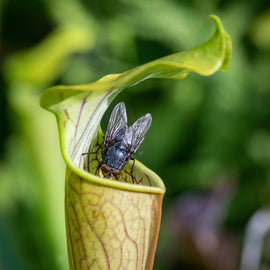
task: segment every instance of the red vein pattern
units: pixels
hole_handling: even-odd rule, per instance
[[[100,109],[101,104],[107,100],[107,98],[117,89],[110,89],[105,95],[101,95],[98,97],[99,101],[89,112],[89,107],[85,106],[88,104],[88,98],[94,93],[91,91],[84,97],[77,113],[78,113],[75,125],[73,128],[74,134],[72,139],[74,144],[72,147],[72,150],[70,154],[72,161],[80,160],[81,153],[85,151],[84,147],[87,145],[88,141],[92,140],[91,136],[93,135],[97,126],[93,124],[96,123],[97,119],[101,120],[102,112]]]
[[[70,269],[75,270],[82,270],[86,269],[99,270],[148,270],[152,269],[158,234],[160,225],[161,209],[163,194],[156,194],[135,192],[117,189],[107,186],[97,185],[87,180],[81,178],[67,168],[66,183],[66,219],[68,246],[69,253]]]

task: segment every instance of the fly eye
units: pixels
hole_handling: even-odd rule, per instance
[[[108,174],[111,170],[112,169],[108,166],[104,166],[104,164],[101,168],[102,172],[105,172],[103,173]]]
[[[114,169],[112,173],[115,178],[118,179],[120,175],[120,170],[116,169]]]

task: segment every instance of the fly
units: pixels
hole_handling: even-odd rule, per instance
[[[129,160],[133,160],[131,172],[133,182],[134,182],[133,175],[132,175],[134,167],[135,160],[133,157],[136,153],[139,147],[143,141],[151,125],[152,119],[151,114],[148,113],[144,116],[135,121],[133,125],[129,127],[127,125],[127,117],[125,104],[122,102],[115,106],[111,114],[107,128],[104,138],[102,149],[102,160],[97,169],[101,168],[102,173],[105,178],[110,178],[113,176],[117,179],[119,179],[122,170],[128,162]],[[93,154],[91,153],[83,153],[86,154]]]

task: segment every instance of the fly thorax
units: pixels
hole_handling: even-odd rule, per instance
[[[121,142],[116,142],[114,145],[109,147],[106,153],[104,163],[112,168],[118,169],[120,170],[124,167],[126,159],[126,154],[127,156],[126,150],[126,146]]]

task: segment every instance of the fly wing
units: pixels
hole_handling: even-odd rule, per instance
[[[125,104],[122,102],[115,106],[111,114],[110,118],[105,135],[104,142],[104,146],[105,148],[115,141],[120,140],[124,137],[127,127],[127,120],[126,109]]]
[[[138,119],[131,127],[127,128],[124,139],[126,144],[129,146],[130,150],[130,156],[134,155],[138,149],[145,137],[151,125],[152,121],[151,113],[150,115],[149,113],[144,116]]]

